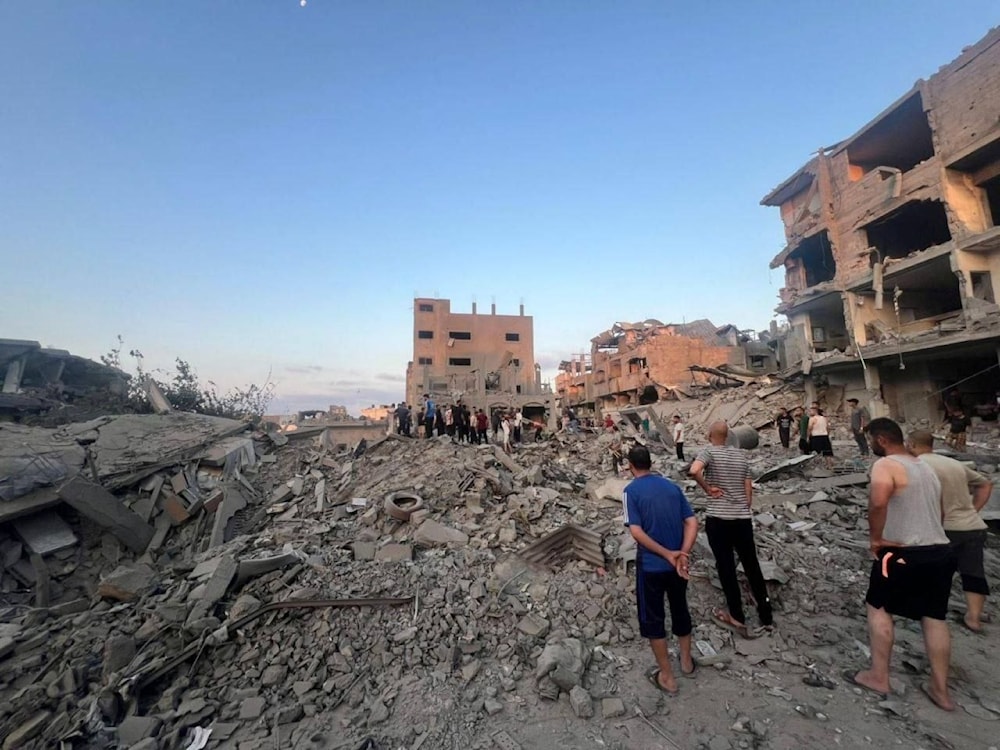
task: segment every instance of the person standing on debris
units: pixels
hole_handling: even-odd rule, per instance
[[[452,406],[449,405],[444,408],[444,421],[446,434],[450,437],[455,438],[455,412]]]
[[[395,413],[397,434],[401,436],[407,434],[407,424],[406,426],[408,409],[405,403],[400,403],[396,408]]]
[[[471,418],[470,409],[463,403],[459,403],[459,442],[466,442],[471,444],[472,440]]]
[[[503,449],[506,454],[510,455],[512,452],[511,443],[512,421],[509,413],[505,412],[501,419],[501,427],[503,443]]]
[[[498,435],[501,424],[501,411],[495,408],[492,413],[492,423],[493,441],[494,443],[498,442]]]
[[[807,429],[807,436],[810,452],[822,455],[828,468],[832,467],[833,450],[829,435],[829,426],[828,421],[819,407],[815,405],[810,408],[810,416]]]
[[[682,419],[680,415],[674,415],[672,418],[672,438],[675,445],[676,457],[680,460],[685,460],[684,451],[685,428]]]
[[[609,412],[608,414],[605,415],[603,425],[605,432],[615,432],[615,426],[614,421]]]
[[[965,413],[960,404],[951,410],[945,423],[949,428],[949,433],[946,442],[957,451],[964,452],[966,446],[967,430],[971,425],[971,420]]]
[[[445,434],[446,428],[444,418],[444,412],[442,409],[438,408],[435,413],[434,426],[437,436],[441,436]]]
[[[716,560],[717,570],[727,603],[728,612],[720,609],[713,613],[718,623],[748,637],[734,553],[739,556],[752,592],[762,626],[770,628],[773,624],[772,607],[758,559],[754,540],[751,511],[753,489],[748,460],[742,450],[726,445],[729,427],[724,421],[712,423],[709,430],[709,445],[699,453],[690,467],[689,474],[709,497],[705,527],[709,543]]]
[[[859,449],[861,457],[865,457],[869,456],[869,449],[867,437],[864,431],[871,418],[867,408],[859,406],[859,400],[856,398],[849,398],[846,402],[851,405],[850,424],[851,430]]]
[[[809,416],[801,406],[796,408],[794,414],[797,424],[796,428],[798,436],[798,446],[802,454],[805,455],[810,454],[808,438],[807,439],[808,432]]]
[[[775,422],[778,430],[780,443],[784,449],[788,449],[790,445],[790,440],[791,430],[793,423],[793,419],[789,414],[788,409],[783,407],[777,416]]]
[[[481,408],[477,411],[476,418],[477,444],[486,444],[489,442],[487,433],[489,424],[489,420],[485,412]]]
[[[910,455],[905,447],[901,427],[889,418],[875,418],[866,427],[872,451],[878,457],[871,469],[868,513],[870,545],[873,560],[866,599],[871,658],[870,669],[844,675],[850,682],[885,696],[890,692],[889,667],[894,638],[894,615],[920,621],[931,674],[930,682],[922,686],[929,698],[943,710],[954,710],[947,683],[950,659],[950,636],[946,620],[955,560],[942,524],[941,483],[928,464]]]
[[[424,416],[425,435],[426,439],[432,437],[436,414],[436,410],[435,403],[426,393],[423,397],[424,403],[424,408],[423,412]]]
[[[636,568],[636,599],[640,634],[648,639],[658,667],[649,677],[655,687],[672,694],[679,690],[670,662],[665,626],[664,595],[669,605],[672,633],[678,638],[680,669],[683,677],[693,676],[696,666],[691,653],[692,623],[687,601],[687,582],[689,578],[689,557],[698,533],[698,524],[687,498],[677,485],[661,476],[652,474],[650,452],[645,446],[637,445],[630,449],[627,458],[628,468],[633,478],[623,492],[624,521],[637,545]]]
[[[514,416],[513,423],[513,440],[514,444],[520,444],[522,441],[522,428],[524,420],[521,409],[517,409]]]
[[[912,453],[932,468],[939,480],[942,490],[943,527],[955,555],[967,606],[963,622],[967,629],[977,633],[981,631],[981,617],[989,590],[984,568],[984,550],[988,527],[979,514],[991,496],[993,485],[984,475],[949,457],[933,452],[934,435],[927,431],[916,431],[909,435],[909,447]]]

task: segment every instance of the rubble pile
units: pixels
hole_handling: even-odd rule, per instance
[[[455,445],[448,437],[420,440],[391,436],[336,453],[322,434],[301,437],[249,432],[240,423],[176,414],[119,418],[31,433],[33,461],[25,461],[26,428],[0,426],[0,460],[20,464],[16,482],[0,483],[0,509],[29,499],[42,506],[0,527],[3,574],[0,585],[0,738],[4,747],[268,748],[273,747],[514,747],[525,718],[553,711],[574,719],[622,720],[635,711],[646,717],[666,709],[635,674],[650,659],[635,624],[632,539],[620,526],[622,478],[613,473],[611,455],[619,435],[563,434],[521,447],[510,457],[494,446]],[[720,600],[710,551],[702,534],[695,554],[690,591],[699,664],[722,670],[735,685],[764,686],[783,703],[787,681],[838,686],[838,668],[857,664],[866,634],[858,611],[866,580],[865,481],[848,461],[832,469],[767,448],[750,453],[759,481],[755,505],[760,556],[772,589],[779,629],[768,637],[744,642],[711,621]],[[690,747],[766,746],[768,724],[739,714],[723,734],[700,728]],[[697,508],[703,501],[683,475],[684,464],[654,445],[656,469],[684,483]],[[909,661],[922,667],[917,640],[900,639]],[[1000,574],[996,552],[989,550],[988,575]],[[823,714],[826,696],[801,710]]]

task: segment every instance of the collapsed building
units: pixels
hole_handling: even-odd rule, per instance
[[[471,313],[452,313],[449,299],[416,298],[414,304],[413,357],[406,367],[406,402],[417,409],[423,394],[432,395],[438,402],[461,401],[473,409],[481,408],[488,412],[498,409],[521,409],[529,419],[541,421],[554,418],[554,395],[550,386],[542,382],[540,366],[536,363],[534,353],[533,318],[525,315],[523,303],[517,315],[497,315],[494,303],[489,315],[479,314],[474,301]]]
[[[779,207],[788,244],[769,264],[786,272],[777,312],[786,314],[792,330],[786,342],[789,367],[805,376],[808,399],[823,397],[832,408],[851,396],[870,403],[872,412],[906,420],[939,418],[943,402],[942,393],[955,387],[965,408],[980,406],[982,414],[995,413],[1000,347],[1000,152],[1000,29],[995,29],[925,81],[921,80],[851,137],[821,151],[761,200],[762,205]]]
[[[726,377],[728,373],[752,377],[773,372],[778,368],[780,338],[775,330],[760,334],[740,330],[732,325],[717,327],[706,318],[683,324],[664,324],[654,318],[635,323],[617,322],[609,329],[591,338],[591,353],[576,355],[560,363],[560,372],[556,379],[556,391],[562,406],[570,407],[584,414],[598,413],[685,395],[692,385],[703,384],[713,375]]]

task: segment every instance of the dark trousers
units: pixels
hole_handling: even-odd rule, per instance
[[[785,449],[789,448],[790,440],[790,429],[783,429],[779,428],[779,439],[781,444]]]
[[[432,437],[435,421],[433,417],[425,419],[425,437],[428,438]]]
[[[512,437],[514,443],[521,443],[521,428],[516,426],[513,429],[513,439]]]
[[[757,557],[751,519],[736,519],[732,520],[707,517],[705,527],[709,543],[716,560],[717,570],[731,617],[741,623],[745,623],[745,619],[734,553],[738,555],[757,605],[758,613],[762,624],[768,626],[773,622],[772,609],[766,586]]]
[[[867,438],[863,431],[853,431],[853,435],[859,449],[861,455],[865,456],[869,455],[869,446]]]
[[[684,460],[684,454],[683,450],[684,442],[679,442],[675,443],[676,455],[677,459]]]
[[[482,444],[488,444],[489,442],[487,431],[487,429],[477,429],[477,443]]]

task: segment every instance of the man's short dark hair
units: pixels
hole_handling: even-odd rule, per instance
[[[859,403],[859,400],[856,398],[850,398],[846,400],[849,403],[855,403],[855,404]]]
[[[884,437],[888,442],[897,445],[903,445],[904,439],[902,430],[898,423],[889,418],[883,417],[873,419],[865,428],[865,431],[874,438]]]
[[[635,445],[629,451],[627,459],[634,468],[640,470],[649,470],[652,464],[649,449],[642,445]]]

